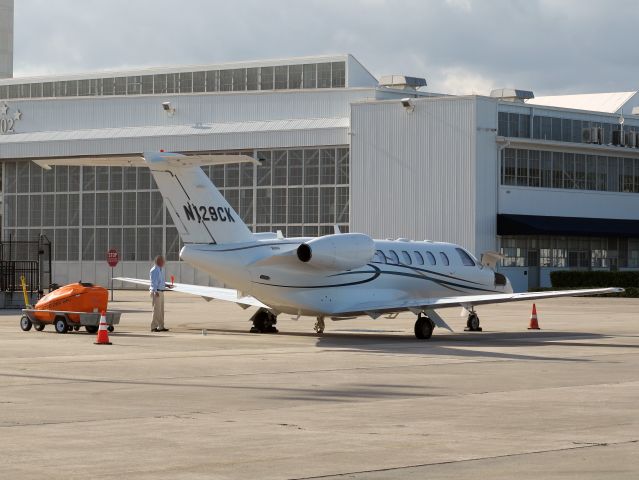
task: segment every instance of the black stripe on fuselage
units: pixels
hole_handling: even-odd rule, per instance
[[[270,283],[262,282],[252,282],[257,284],[276,287],[285,288],[313,289],[320,288],[331,288],[338,287],[351,286],[363,284],[368,283],[375,280],[383,273],[378,267],[372,265],[368,265],[376,271],[372,272],[356,272],[362,274],[369,273],[373,274],[371,277],[363,280],[352,282],[338,284],[322,285],[309,286],[289,285],[274,284]]]
[[[419,279],[428,280],[451,289],[464,293],[463,291],[451,286],[463,288],[469,290],[475,290],[492,293],[500,293],[498,291],[474,286],[470,286],[445,280],[435,278],[421,274],[415,274],[402,272],[386,271],[382,270],[381,273],[384,274],[408,277]],[[335,276],[354,274],[361,273],[367,273],[365,272],[344,272],[334,275]],[[445,276],[460,281],[468,281],[463,279],[444,275]],[[485,285],[475,282],[471,282],[480,285]],[[403,266],[401,265],[393,265],[396,266]]]
[[[413,271],[422,272],[434,275],[438,275],[458,281],[469,283],[476,285],[485,286],[485,284],[469,280],[463,278],[434,271],[407,265],[403,264],[383,264],[388,265],[405,268]],[[332,275],[334,276],[338,276],[351,274],[356,272],[347,271]],[[466,286],[466,288],[476,288],[471,286]],[[421,277],[430,278],[423,275]],[[494,290],[486,290],[491,292]],[[442,282],[446,282],[443,279]]]
[[[499,293],[494,290],[482,289],[475,287],[463,285],[448,281],[433,278],[422,275],[401,272],[385,271],[374,265],[367,264],[376,271],[374,272],[361,271],[345,272],[333,276],[344,275],[348,275],[374,273],[373,277],[354,282],[349,282],[337,284],[306,286],[274,284],[263,282],[252,282],[262,285],[284,288],[311,289],[340,287],[358,285],[368,283],[374,281],[383,274],[401,276],[419,279],[432,282],[454,291],[462,293],[470,293],[459,289],[464,288],[468,290],[478,290],[491,293]]]
[[[267,247],[285,245],[295,245],[301,242],[273,242],[269,243],[256,244],[240,247],[231,248],[223,249],[206,249],[206,251],[218,253],[231,252],[246,250],[262,247]]]

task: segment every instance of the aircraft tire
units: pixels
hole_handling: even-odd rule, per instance
[[[414,332],[417,339],[423,340],[430,339],[432,335],[434,328],[434,324],[430,318],[426,317],[419,316],[415,323]]]
[[[468,317],[467,324],[467,330],[470,331],[479,332],[477,331],[482,331],[479,318],[476,313],[470,313]]]

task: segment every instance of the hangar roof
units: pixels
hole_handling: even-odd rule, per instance
[[[633,107],[639,105],[639,98],[638,91],[630,91],[628,92],[617,92],[582,94],[560,95],[536,97],[525,101],[527,104],[543,106],[557,107],[608,113],[614,113],[618,112],[623,108],[625,113],[630,113]]]

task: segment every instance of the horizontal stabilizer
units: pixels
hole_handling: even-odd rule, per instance
[[[244,155],[235,155],[229,154],[217,155],[213,154],[199,155],[185,155],[160,152],[151,154],[140,154],[92,157],[60,158],[55,158],[35,160],[33,162],[41,167],[48,170],[55,166],[109,166],[136,167],[149,166],[149,162],[145,162],[144,155],[149,159],[153,159],[157,158],[177,163],[183,166],[192,166],[219,165],[237,163],[249,163],[259,164],[259,161],[251,157]]]
[[[166,283],[166,290],[189,294],[209,299],[213,299],[235,303],[241,306],[251,306],[269,309],[269,307],[253,297],[241,295],[237,290],[231,289],[176,283],[170,284]],[[118,277],[113,280],[147,286],[150,286],[150,281],[145,279],[139,279],[122,277]]]

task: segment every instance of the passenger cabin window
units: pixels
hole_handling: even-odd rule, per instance
[[[471,256],[464,250],[460,248],[456,248],[456,250],[460,257],[464,266],[475,266],[475,263]]]
[[[387,263],[398,264],[400,263],[398,255],[394,250],[390,250],[389,253],[389,257],[388,257],[390,261]]]
[[[424,265],[424,259],[420,252],[416,251],[414,251],[414,252],[416,259],[416,263],[419,265]]]
[[[381,250],[377,250],[374,255],[372,261],[374,263],[386,263],[386,258],[384,254]]]
[[[412,259],[410,255],[407,251],[402,251],[402,255],[404,262],[404,264],[408,265],[412,265]]]
[[[444,265],[447,266],[450,264],[449,258],[448,257],[444,252],[440,252],[440,256]]]
[[[426,254],[427,257],[430,265],[433,266],[437,265],[436,264],[436,259],[434,255],[431,252],[427,251]]]

